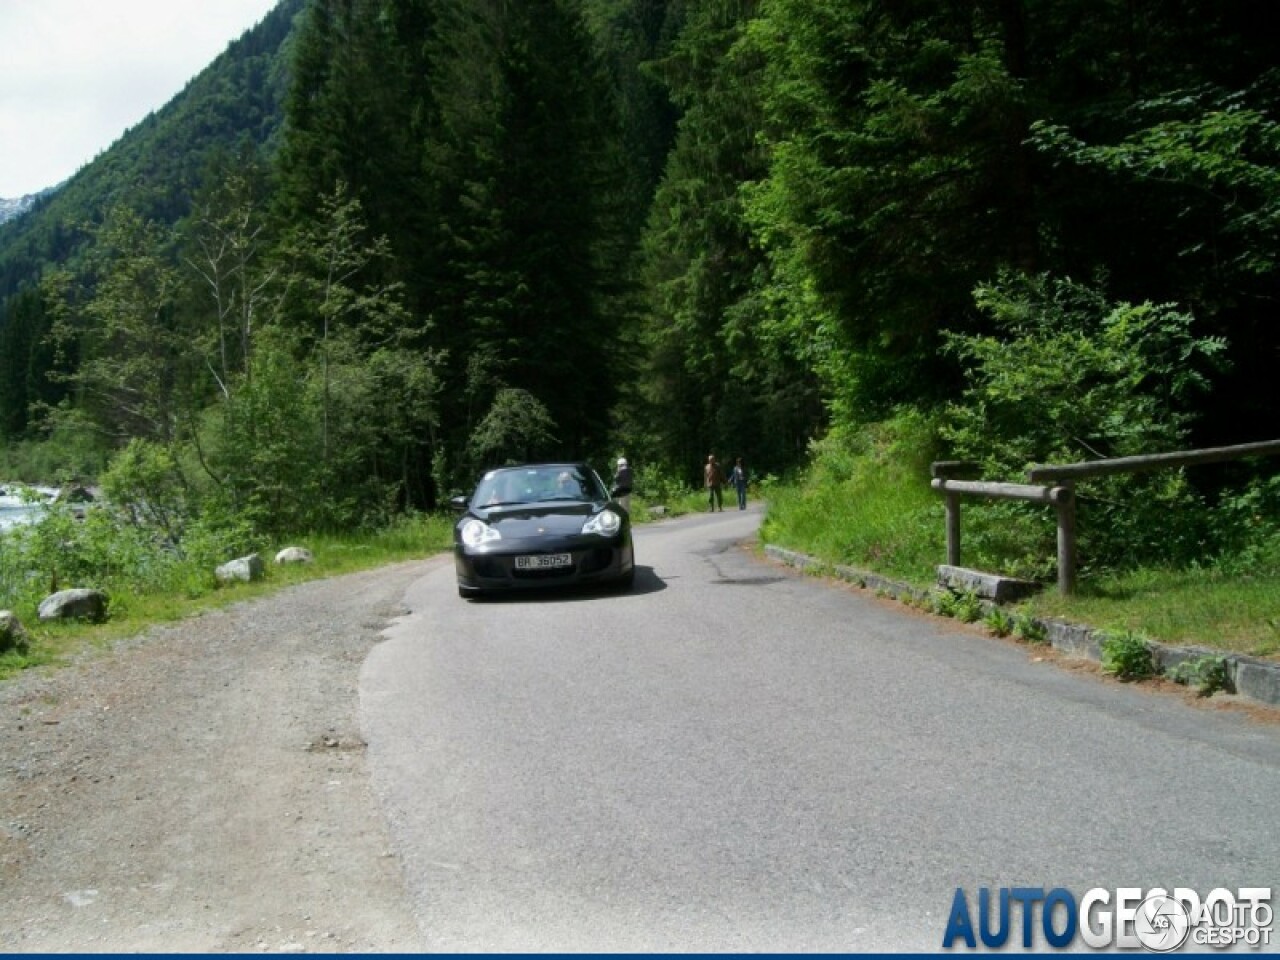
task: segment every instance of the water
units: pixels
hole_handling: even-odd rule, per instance
[[[22,524],[33,522],[44,508],[41,502],[27,502],[19,494],[22,488],[20,485],[0,483],[0,531]],[[36,490],[46,499],[51,498],[58,491],[37,486]]]

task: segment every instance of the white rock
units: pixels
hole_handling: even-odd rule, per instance
[[[278,552],[275,558],[276,564],[310,563],[315,559],[311,551],[302,547],[291,546],[283,549]]]
[[[97,590],[82,588],[75,588],[57,592],[45,598],[38,607],[38,617],[41,622],[62,619],[85,619],[93,621],[101,621],[106,619],[108,600],[106,594]]]
[[[254,553],[247,556],[232,560],[216,568],[215,577],[219,583],[227,583],[236,581],[249,582],[262,579],[265,575],[265,570],[260,554]]]

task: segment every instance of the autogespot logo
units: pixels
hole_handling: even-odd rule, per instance
[[[1190,917],[1185,906],[1179,901],[1171,897],[1158,893],[1147,897],[1139,906],[1134,919],[1134,933],[1143,947],[1154,952],[1169,952],[1177,949],[1185,943],[1191,927]]]
[[[1140,888],[1092,889],[1079,898],[1064,888],[1005,887],[994,891],[984,886],[972,903],[964,888],[956,888],[942,945],[945,950],[957,947],[1001,949],[1013,938],[1025,949],[1036,945],[1037,931],[1051,948],[1064,949],[1079,941],[1092,949],[1140,949],[1165,954],[1190,944],[1198,948],[1243,946],[1256,949],[1270,946],[1274,915],[1269,887],[1214,888],[1202,899],[1196,891],[1186,888],[1144,890]]]

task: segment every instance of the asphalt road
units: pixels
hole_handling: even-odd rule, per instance
[[[956,888],[975,901],[979,887],[1110,888],[1280,886],[1280,834],[1274,813],[1280,792],[1280,727],[1064,667],[1027,648],[775,566],[738,546],[757,526],[759,513],[730,511],[643,527],[636,533],[638,579],[630,595],[588,594],[469,603],[456,597],[451,563],[435,566],[406,595],[411,610],[367,660],[361,678],[361,718],[376,790],[384,804],[428,949],[444,951],[847,951],[940,949]]]

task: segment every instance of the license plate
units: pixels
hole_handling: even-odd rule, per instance
[[[552,569],[572,566],[572,555],[567,553],[560,554],[516,556],[515,561],[516,570],[529,570]]]

